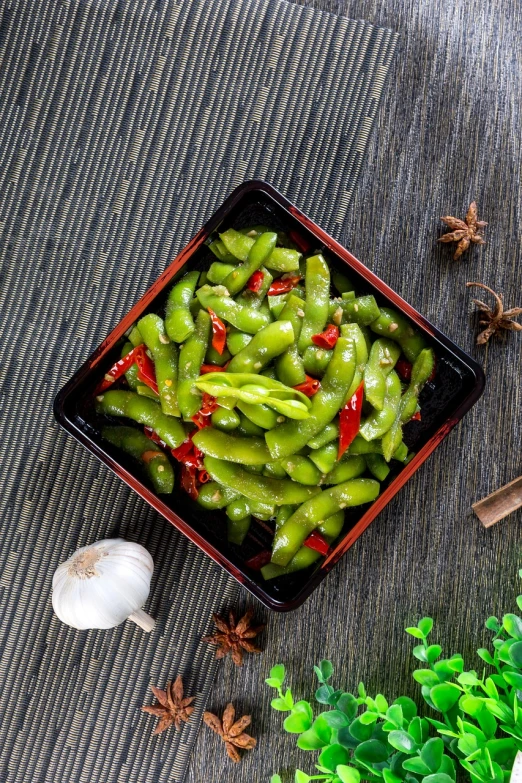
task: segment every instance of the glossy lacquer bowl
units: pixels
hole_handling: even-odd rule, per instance
[[[267,183],[250,180],[237,188],[130,311],[99,346],[57,395],[54,408],[59,423],[180,531],[218,563],[268,607],[278,611],[294,610],[303,602],[385,506],[478,399],[484,389],[484,376],[480,367],[467,355],[344,248]],[[186,271],[206,269],[215,259],[205,242],[221,228],[263,224],[285,231],[295,230],[308,240],[313,250],[324,249],[331,266],[347,272],[359,294],[373,294],[380,305],[390,305],[402,312],[423,335],[437,355],[437,373],[421,394],[422,421],[412,421],[405,428],[405,440],[416,455],[406,466],[396,463],[382,487],[381,494],[373,504],[348,510],[343,532],[327,558],[308,570],[265,582],[259,573],[246,568],[245,560],[263,548],[270,548],[271,534],[266,523],[253,524],[245,543],[239,548],[227,542],[225,512],[204,510],[177,487],[171,496],[158,497],[141,474],[138,465],[100,437],[100,424],[92,404],[94,390],[106,370],[119,358],[124,332],[146,312],[161,312],[169,288]]]

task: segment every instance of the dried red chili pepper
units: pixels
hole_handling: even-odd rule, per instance
[[[315,529],[306,539],[303,545],[318,552],[323,555],[327,554],[330,548],[329,544],[320,532]]]
[[[174,458],[182,463],[186,457],[192,452],[194,448],[190,435],[189,438],[183,442],[180,446],[174,449],[171,449],[171,453]]]
[[[302,253],[306,253],[310,251],[311,245],[305,237],[304,237],[298,232],[294,230],[289,230],[288,235],[291,240],[299,249]]]
[[[295,391],[300,391],[308,397],[311,397],[318,392],[321,386],[320,381],[311,377],[306,375],[306,380],[302,383],[293,387]]]
[[[300,275],[289,275],[284,277],[283,277],[276,280],[272,283],[268,291],[268,296],[280,295],[288,292],[295,288],[301,279]]]
[[[395,369],[399,375],[403,380],[408,381],[411,379],[412,368],[412,364],[402,357],[396,362]]]
[[[256,293],[259,291],[263,283],[264,277],[264,273],[260,270],[255,271],[248,280],[246,286],[248,289]]]
[[[245,565],[249,568],[253,570],[258,571],[270,562],[272,554],[269,550],[264,550],[245,561]]]
[[[311,337],[313,343],[319,347],[328,350],[332,349],[335,345],[339,337],[339,328],[331,323],[322,333],[316,334]]]
[[[181,486],[191,499],[196,500],[199,494],[197,483],[197,470],[192,466],[183,465],[181,469]]]
[[[218,372],[225,371],[226,367],[225,366],[221,366],[210,364],[203,364],[200,369],[200,374],[202,375],[214,372]]]
[[[136,348],[136,355],[135,359],[138,369],[137,378],[158,394],[160,394],[156,380],[154,364],[146,352],[144,344]]]
[[[202,484],[206,483],[211,480],[211,478],[209,474],[205,469],[199,471],[198,476],[198,480],[200,484]]]
[[[421,421],[421,413],[422,412],[418,411],[412,416],[411,420],[420,421]]]
[[[158,445],[162,448],[166,449],[167,445],[151,427],[144,426],[144,433],[150,440]]]
[[[364,384],[362,382],[350,399],[342,409],[339,415],[339,440],[338,459],[340,459],[359,431],[363,399]]]
[[[211,318],[213,335],[212,340],[212,347],[222,356],[226,343],[226,328],[223,322],[212,309],[208,308],[208,312]]]
[[[143,344],[134,348],[124,357],[119,360],[110,368],[97,388],[96,393],[104,391],[112,385],[117,380],[125,374],[128,370],[136,361],[137,353],[145,349]]]

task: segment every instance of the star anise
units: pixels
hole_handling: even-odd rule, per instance
[[[469,248],[470,243],[481,244],[486,244],[482,234],[482,230],[488,223],[477,219],[477,206],[475,201],[472,201],[465,218],[465,222],[457,218],[450,216],[440,218],[452,230],[440,237],[438,241],[443,243],[458,242],[457,247],[453,257],[455,261]]]
[[[251,724],[251,716],[245,715],[235,722],[235,708],[231,702],[226,707],[221,721],[214,713],[206,711],[203,718],[206,725],[219,735],[224,742],[228,756],[236,763],[240,761],[241,757],[236,748],[246,749],[244,750],[253,749],[256,745],[256,740],[252,737],[243,731]]]
[[[195,707],[189,706],[193,701],[195,697],[184,697],[184,690],[181,676],[178,675],[174,683],[168,683],[164,691],[152,685],[151,690],[158,701],[160,705],[140,707],[143,711],[153,715],[159,719],[158,725],[153,733],[158,734],[175,725],[177,731],[181,728],[181,722],[188,722]]]
[[[252,653],[258,653],[262,651],[249,640],[254,638],[264,629],[265,625],[255,626],[251,625],[253,610],[249,609],[237,624],[233,612],[229,612],[229,618],[228,622],[217,614],[212,614],[212,619],[218,630],[214,635],[203,637],[203,641],[217,646],[216,659],[224,658],[230,652],[235,665],[241,666],[243,659],[243,650]]]
[[[522,331],[522,325],[512,319],[522,313],[522,307],[517,307],[505,310],[502,299],[502,294],[496,294],[490,287],[478,282],[468,282],[466,287],[477,286],[487,291],[495,298],[495,306],[493,310],[485,303],[476,299],[471,300],[477,305],[479,312],[479,325],[487,327],[477,335],[477,344],[486,344],[492,335],[504,330]]]

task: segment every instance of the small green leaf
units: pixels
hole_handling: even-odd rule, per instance
[[[333,673],[333,667],[332,663],[328,660],[322,660],[319,665],[320,670],[322,674],[323,681],[327,681],[331,677]]]
[[[453,759],[447,755],[443,755],[441,763],[438,772],[446,774],[455,782],[456,776],[455,765]]]
[[[417,706],[415,702],[410,698],[405,696],[401,696],[396,699],[393,703],[394,705],[398,705],[401,707],[405,720],[410,721],[417,715]]]
[[[492,631],[496,633],[500,628],[500,624],[499,619],[493,616],[490,616],[486,621],[485,626],[487,629]]]
[[[320,755],[318,760],[320,765],[327,768],[330,772],[335,772],[337,766],[347,764],[350,759],[350,754],[344,747],[339,744],[332,744],[325,748]]]
[[[282,681],[278,679],[274,678],[267,678],[265,681],[267,685],[268,685],[273,688],[277,689],[281,687],[282,683]]]
[[[327,724],[333,729],[337,729],[342,728],[349,725],[349,720],[345,714],[339,710],[333,710],[322,713],[322,717]]]
[[[286,673],[285,666],[282,664],[278,664],[271,668],[269,676],[271,678],[280,680],[281,682],[285,679]]]
[[[422,632],[416,627],[407,627],[405,630],[406,632],[415,638],[420,639],[424,639],[424,636]]]
[[[300,735],[297,741],[297,747],[303,750],[317,750],[323,748],[328,744],[328,740],[325,740],[317,734],[313,728],[311,728]]]
[[[418,645],[413,648],[412,653],[414,657],[421,661],[426,663],[428,662],[427,653],[427,648],[423,645]]]
[[[484,702],[482,698],[477,697],[473,696],[463,696],[460,702],[460,706],[463,711],[470,716],[475,717],[481,712],[484,706]]]
[[[283,697],[284,700],[287,706],[287,709],[292,709],[294,705],[294,702],[292,693],[290,688],[288,688]]]
[[[478,739],[472,734],[467,733],[459,739],[458,743],[458,747],[461,752],[467,757],[469,756],[479,749]]]
[[[455,685],[448,683],[442,683],[431,688],[430,697],[436,709],[444,713],[449,711],[459,699],[461,692]]]
[[[470,687],[479,685],[481,683],[477,677],[475,672],[469,671],[471,672],[463,672],[457,677],[457,681],[463,686],[470,686]]]
[[[334,692],[334,690],[331,685],[324,684],[316,691],[315,696],[316,700],[320,703],[324,704],[328,704],[331,696]]]
[[[344,693],[339,697],[337,704],[337,708],[343,712],[347,716],[349,720],[353,720],[353,719],[357,713],[358,707],[357,701],[353,695],[349,693]]]
[[[431,772],[430,768],[424,763],[420,757],[419,756],[408,758],[402,762],[403,769],[411,772],[415,774],[419,774],[425,776],[430,774]]]
[[[492,759],[500,764],[507,764],[511,762],[517,750],[517,747],[513,739],[493,739],[488,741],[487,747]]]
[[[440,721],[431,718],[427,718],[428,722],[435,728],[439,731],[441,730],[445,730],[447,728],[445,724]]]
[[[509,658],[512,663],[518,668],[522,668],[522,641],[517,641],[509,647]]]
[[[418,622],[418,627],[421,632],[425,637],[429,635],[433,627],[433,619],[429,617],[424,617]]]
[[[518,595],[520,596],[517,596],[516,600],[518,608],[522,610],[522,595]]]
[[[356,760],[365,765],[371,765],[385,762],[388,758],[388,750],[385,744],[374,739],[372,739],[360,744],[354,751],[354,756]]]
[[[273,774],[270,780],[270,783],[282,783],[281,777],[277,774]]]
[[[424,685],[431,687],[440,683],[440,679],[435,672],[429,669],[418,669],[413,672],[413,677],[419,684]]]
[[[337,738],[338,742],[346,748],[353,749],[358,745],[360,741],[358,740],[351,734],[350,729],[351,727],[348,726],[338,730],[337,734]]]
[[[360,774],[358,770],[353,767],[345,765],[338,765],[335,771],[341,782],[342,783],[360,783]]]
[[[285,699],[281,698],[276,698],[271,701],[271,704],[272,708],[278,711],[287,711],[292,708],[288,707],[286,702]]]
[[[374,723],[378,720],[378,714],[369,710],[360,715],[359,720],[362,725],[368,726]]]
[[[484,706],[482,710],[477,714],[475,718],[478,722],[484,734],[489,740],[495,736],[498,724],[494,716],[488,711],[487,706]]]
[[[313,713],[310,704],[305,701],[299,701],[294,706],[291,714],[285,720],[283,724],[284,729],[289,733],[301,733],[308,730],[312,726],[313,720]]]
[[[417,716],[408,724],[408,732],[418,746],[423,743],[423,732],[422,719]]]
[[[364,684],[361,681],[358,686],[358,692],[360,697],[362,698],[366,698],[366,692]]]
[[[433,663],[442,653],[442,646],[435,644],[429,646],[426,651],[427,658],[429,663]]]
[[[437,773],[429,775],[423,778],[423,783],[453,783],[453,779],[447,774],[441,772],[437,772]]]
[[[422,686],[421,691],[421,693],[426,702],[432,709],[436,709],[436,708],[432,701],[430,696],[431,690],[431,688],[427,686]]]
[[[409,755],[415,753],[417,745],[413,737],[407,732],[398,730],[390,732],[388,736],[388,741],[390,745],[399,751]]]
[[[428,768],[428,772],[434,773],[438,771],[441,763],[444,751],[444,744],[441,738],[433,738],[427,741],[421,750],[421,759]]]
[[[520,690],[522,690],[522,675],[516,672],[508,671],[504,671],[503,676],[504,680],[510,685],[515,687]]]
[[[343,694],[343,690],[335,690],[330,696],[328,700],[328,704],[331,706],[336,706],[339,699]]]
[[[503,618],[503,626],[506,631],[510,636],[519,640],[522,640],[522,619],[514,614],[506,614]]]
[[[319,667],[314,665],[313,669],[319,681],[319,682],[323,683],[324,682],[322,673],[320,668]]]
[[[495,681],[492,677],[486,678],[485,685],[486,692],[492,699],[498,700],[499,696],[497,688]],[[503,682],[503,678],[502,679]]]
[[[377,694],[375,698],[375,704],[378,711],[383,714],[387,711],[389,705],[385,697],[381,694]]]
[[[401,729],[403,725],[404,717],[402,708],[399,704],[393,703],[386,712],[386,716],[389,721],[394,724],[397,728]]]
[[[390,769],[384,768],[382,772],[385,783],[402,783],[402,779],[391,771]]]
[[[295,775],[295,783],[308,783],[311,779],[309,775],[300,770],[296,770]]]
[[[356,718],[351,724],[349,728],[349,732],[354,738],[360,742],[365,742],[363,741],[369,740],[373,733],[373,729],[372,726],[365,725],[361,722],[360,718]]]
[[[460,654],[456,654],[448,658],[447,663],[451,670],[456,671],[454,672],[460,673],[463,671],[464,663],[462,656]]]
[[[477,653],[481,659],[485,662],[490,665],[494,665],[494,660],[492,656],[489,651],[485,648],[481,648],[477,650]]]

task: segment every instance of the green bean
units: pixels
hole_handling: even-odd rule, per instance
[[[278,380],[274,367],[270,366],[265,368],[259,374],[263,376],[273,380]]]
[[[229,253],[237,259],[241,261],[246,261],[251,248],[253,246],[255,239],[230,228],[226,231],[220,234],[220,238],[224,246]]]
[[[358,477],[364,473],[366,469],[366,463],[364,457],[360,456],[349,456],[342,461],[334,465],[331,471],[325,477],[323,482],[327,485],[332,485],[339,484]]]
[[[216,285],[222,284],[224,280],[236,267],[232,264],[227,264],[219,262],[213,262],[207,273],[207,278],[210,283]]]
[[[220,398],[232,397],[247,403],[264,404],[274,409],[284,416],[298,420],[307,419],[312,405],[311,401],[300,391],[286,386],[278,381],[260,374],[246,373],[215,372],[206,374],[197,379],[195,386],[204,392]]]
[[[187,274],[176,283],[169,293],[166,305],[165,326],[168,337],[175,342],[182,343],[194,332],[194,321],[189,308],[191,302],[199,279],[199,272],[195,271]]]
[[[274,271],[284,273],[294,272],[299,270],[300,259],[302,258],[301,253],[293,249],[280,247],[275,247],[266,261],[265,264],[268,268]]]
[[[135,390],[138,395],[148,397],[158,402],[159,398],[155,391],[148,386],[143,384],[137,384]]]
[[[138,376],[138,368],[136,363],[133,363],[130,368],[126,371],[125,376],[128,385],[131,390],[136,391],[139,383]],[[121,353],[121,358],[124,358],[135,346],[129,341],[124,344]],[[143,342],[141,339],[139,343]]]
[[[338,439],[339,435],[339,423],[335,420],[326,425],[324,429],[308,441],[307,446],[313,449],[317,449],[329,443]]]
[[[236,258],[241,261],[246,261],[249,253],[254,243],[259,237],[259,231],[253,236],[244,235],[232,229],[229,229],[219,236],[225,248]],[[298,251],[287,248],[274,247],[264,263],[267,268],[283,273],[295,271],[299,268],[299,262],[301,255]]]
[[[240,422],[239,416],[235,411],[224,408],[220,406],[211,415],[211,423],[213,427],[226,432],[235,430],[239,426]]]
[[[232,435],[210,427],[205,427],[193,436],[193,444],[205,454],[223,460],[240,463],[244,465],[264,465],[271,459],[265,440],[253,438],[246,439]]]
[[[325,426],[333,420],[342,405],[347,391],[351,384],[355,370],[356,354],[354,342],[346,338],[340,337],[335,346],[332,358],[329,364],[320,389],[312,398],[309,418],[297,423],[292,421],[286,422],[265,434],[266,441],[273,459],[278,459],[293,454],[304,446],[313,437],[323,430]]]
[[[365,458],[367,468],[378,481],[382,482],[386,479],[390,472],[390,468],[388,466],[384,457],[378,454],[368,454]]]
[[[386,389],[386,377],[394,367],[400,355],[400,350],[396,344],[389,340],[383,339],[378,339],[373,344],[370,353],[369,358],[364,371],[364,384],[365,396],[368,402],[377,410],[382,410],[383,408]]]
[[[307,456],[294,455],[284,458],[279,462],[286,472],[293,480],[305,485],[316,486],[320,483],[321,477],[321,472]]]
[[[407,446],[403,441],[393,455],[394,459],[400,462],[404,462],[406,464],[411,459],[413,455],[409,455]]]
[[[231,373],[257,373],[274,358],[287,349],[294,341],[294,333],[291,322],[281,320],[270,324],[259,331],[252,339],[249,344],[233,357],[227,369]]]
[[[391,308],[383,307],[378,318],[371,323],[370,328],[377,334],[382,335],[398,343],[407,359],[413,363],[422,350],[426,347],[425,339],[417,332],[413,328],[408,320],[401,314]]]
[[[273,461],[265,464],[263,471],[263,475],[272,477],[277,478],[286,478],[287,474],[280,461]]]
[[[333,468],[337,460],[338,446],[337,442],[330,442],[317,449],[312,451],[309,456],[310,460],[314,463],[322,474],[328,474]]]
[[[249,499],[245,497],[241,496],[229,504],[226,509],[226,514],[230,519],[239,520],[250,514],[261,520],[268,521],[276,514],[276,507],[268,503]]]
[[[220,262],[228,262],[226,263],[236,262],[237,264],[237,259],[230,253],[229,253],[224,244],[220,239],[216,239],[208,245],[209,249],[213,252]]]
[[[371,453],[377,453],[382,454],[382,445],[380,441],[374,440],[368,442],[358,434],[354,439],[342,459],[343,461],[353,455],[365,455]]]
[[[277,235],[275,232],[267,232],[260,235],[254,242],[243,265],[238,266],[224,279],[223,284],[229,291],[233,295],[238,293],[246,284],[253,273],[257,271],[262,264],[265,263],[268,257],[276,245]]]
[[[344,312],[341,304],[342,300],[338,298],[334,299],[330,299],[329,303],[328,314],[328,321],[333,323],[338,326],[340,326],[343,320]]]
[[[146,397],[141,397],[133,391],[109,390],[96,397],[96,408],[97,412],[107,415],[132,419],[138,423],[152,428],[161,439],[171,448],[177,448],[186,438],[185,430],[181,423],[176,418],[163,413],[160,406],[157,402]]]
[[[233,357],[249,344],[252,339],[252,335],[241,331],[232,326],[227,331],[227,349]]]
[[[194,331],[180,349],[178,379],[178,405],[184,420],[190,420],[192,416],[196,414],[201,404],[201,395],[195,384],[195,380],[199,377],[201,368],[208,346],[211,327],[210,315],[202,309],[198,314]]]
[[[284,420],[284,418],[274,410],[266,405],[258,403],[254,404],[241,401],[237,401],[237,408],[254,424],[263,429],[263,435],[265,430],[269,430],[276,426],[280,418]]]
[[[296,505],[283,505],[278,508],[275,520],[275,528],[276,530],[283,525],[290,516],[297,510],[298,506]]]
[[[131,343],[133,347],[137,347],[143,343],[143,339],[141,334],[136,324],[131,328],[129,333],[128,338]]]
[[[341,299],[345,301],[352,301],[356,298],[355,291],[351,291],[347,292],[343,292],[341,296]]]
[[[379,483],[372,479],[359,479],[354,479],[324,490],[312,498],[304,502],[297,510],[275,533],[273,547],[272,562],[278,565],[286,566],[301,546],[309,534],[325,519],[342,509],[365,504],[373,501],[379,495]]]
[[[290,296],[290,293],[284,293],[284,294],[269,296],[268,301],[269,308],[273,316],[277,319],[281,313],[285,306],[287,301]]]
[[[388,431],[395,421],[399,408],[402,390],[400,379],[396,372],[392,370],[386,378],[386,391],[382,410],[374,409],[360,427],[360,434],[365,440],[370,441],[381,438]]]
[[[270,316],[260,310],[238,304],[234,300],[218,287],[219,293],[210,286],[204,286],[197,290],[197,296],[200,302],[205,309],[210,308],[223,320],[240,330],[249,334],[255,334],[262,328],[270,323]]]
[[[372,295],[357,297],[352,300],[344,300],[340,303],[344,314],[344,320],[357,323],[365,326],[369,325],[379,317],[380,311],[375,299]]]
[[[159,447],[138,430],[132,427],[121,426],[103,427],[101,433],[103,438],[122,450],[141,463],[156,492],[160,494],[170,494],[174,487],[174,471],[167,457]]]
[[[264,306],[268,291],[273,281],[273,277],[267,269],[263,266],[261,266],[259,271],[263,272],[263,278],[262,283],[258,291],[252,291],[246,288],[237,296],[235,301],[239,304],[255,309],[259,309]],[[268,306],[270,302],[270,297],[268,300]]]
[[[264,437],[265,433],[263,429],[254,423],[249,419],[242,413],[239,413],[240,423],[236,431],[236,432],[242,435],[247,437],[251,436],[258,437]]]
[[[208,456],[204,460],[205,469],[213,479],[224,485],[239,492],[249,498],[278,505],[300,503],[316,494],[320,490],[315,487],[308,487],[286,479],[278,479],[252,474],[237,465]]]
[[[366,341],[360,326],[354,323],[341,325],[341,335],[348,338],[353,339],[356,347],[356,369],[352,383],[347,393],[345,403],[351,398],[360,385],[363,380],[365,370],[369,357]]]
[[[234,500],[240,498],[240,493],[232,489],[225,487],[214,481],[210,481],[202,485],[199,489],[199,493],[197,499],[198,504],[208,510],[217,510],[229,505]]]
[[[249,531],[251,524],[251,516],[247,515],[242,520],[235,520],[227,519],[227,539],[229,543],[239,546],[243,544],[245,538]]]
[[[158,316],[151,313],[140,319],[138,327],[145,343],[151,354],[153,359],[161,407],[164,413],[179,417],[180,413],[177,401],[178,361],[178,350],[176,345],[172,343],[166,333],[164,321]]]
[[[209,343],[205,356],[204,362],[207,364],[211,364],[219,366],[223,366],[225,364],[231,359],[231,355],[229,351],[225,348],[221,354]]]
[[[345,515],[343,510],[341,510],[329,516],[321,523],[316,528],[326,539],[330,543],[335,540],[342,530],[344,523]]]
[[[275,364],[277,376],[281,382],[289,386],[296,386],[305,382],[306,377],[302,358],[297,347],[297,341],[299,337],[302,325],[302,321],[304,314],[302,300],[293,295],[290,295],[279,316],[279,321],[291,323],[294,335],[294,341],[276,359]]]
[[[328,350],[312,345],[306,348],[303,354],[303,362],[305,371],[313,376],[322,377],[326,371],[334,350]]]
[[[323,331],[327,321],[328,315],[330,280],[330,273],[328,265],[322,255],[315,255],[306,260],[306,296],[304,308],[304,317],[298,344],[300,352],[304,351],[306,347],[312,344],[312,336]]]
[[[340,294],[347,292],[353,291],[354,287],[348,277],[343,274],[336,269],[331,269],[332,280],[335,287],[336,287]]]

